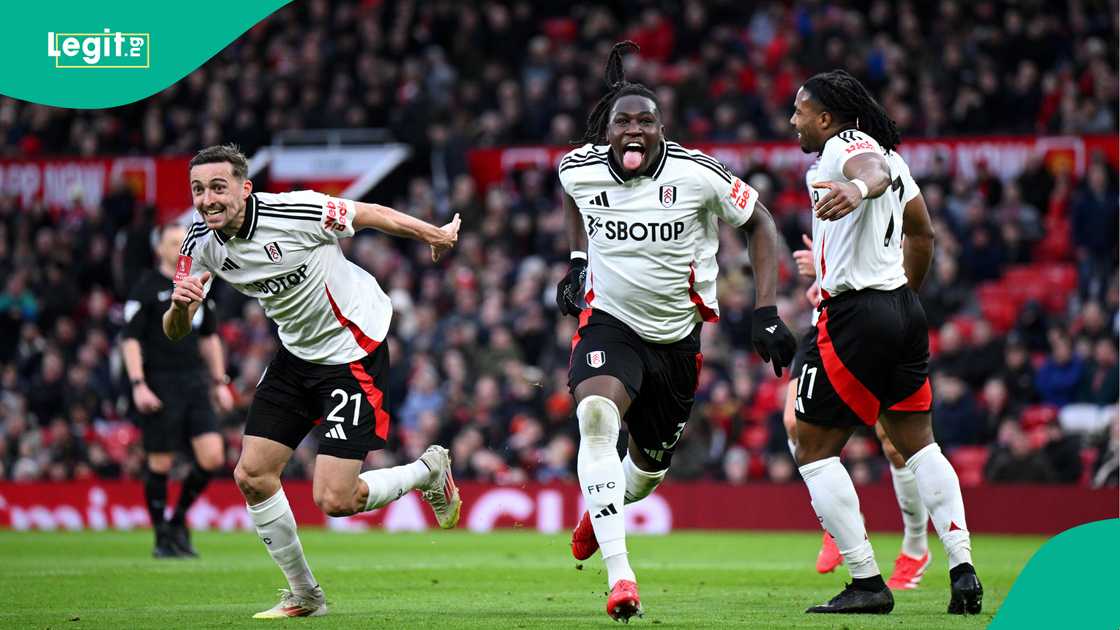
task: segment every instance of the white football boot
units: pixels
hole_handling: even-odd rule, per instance
[[[420,460],[424,462],[432,472],[432,477],[428,486],[421,488],[422,497],[432,508],[440,527],[446,529],[454,528],[459,520],[462,501],[452,475],[449,453],[447,449],[438,445],[432,445],[421,455]]]

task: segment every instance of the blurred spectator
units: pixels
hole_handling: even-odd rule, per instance
[[[1030,439],[1014,421],[1009,421],[1000,426],[998,445],[992,453],[986,466],[986,478],[992,482],[1013,483],[1049,483],[1055,481],[1057,476],[1052,466],[1043,453],[1032,446]]]
[[[1051,356],[1047,357],[1035,376],[1035,385],[1043,402],[1057,406],[1061,406],[1073,401],[1075,392],[1082,377],[1083,367],[1082,361],[1074,355],[1071,341],[1066,333],[1058,329],[1053,329],[1050,335]]]

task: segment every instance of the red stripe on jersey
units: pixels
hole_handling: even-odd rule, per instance
[[[589,282],[588,283],[589,288],[585,296],[585,301],[586,305],[590,308],[595,295],[593,287],[593,274],[588,273],[588,278]]]
[[[821,275],[817,282],[820,289],[822,300],[826,300],[830,298],[828,291],[823,288],[823,283],[826,273],[826,266],[824,253],[825,251],[825,236],[822,231],[821,242],[821,255],[820,259],[821,267]]]
[[[372,378],[359,361],[349,363],[350,370],[361,387],[374,410],[375,420],[375,434],[383,440],[387,440],[390,421],[390,416],[383,408],[384,394],[375,384]]]
[[[817,344],[826,374],[840,398],[865,424],[872,426],[877,422],[880,406],[878,399],[848,369],[837,354],[827,328],[828,318],[827,306],[821,313],[817,324],[818,330]]]
[[[572,359],[574,355],[574,351],[581,338],[580,329],[586,325],[592,313],[592,308],[586,308],[581,311],[577,325],[577,329],[573,335],[571,346],[569,365],[569,369],[571,369],[572,363]]]
[[[325,287],[326,294],[330,303],[333,312],[340,324],[349,329],[360,347],[368,353],[373,352],[381,343],[372,339],[365,335],[358,325],[346,318],[342,313],[334,300],[328,287]]]
[[[704,304],[702,298],[694,289],[695,277],[695,270],[690,265],[689,286],[689,296],[691,301],[695,304],[698,311],[701,316],[703,321],[708,322],[719,322],[719,316],[711,308]]]
[[[889,410],[893,411],[916,412],[926,412],[931,409],[932,397],[930,382],[928,376],[921,387],[912,394],[903,400],[890,407]]]

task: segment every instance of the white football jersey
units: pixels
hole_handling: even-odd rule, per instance
[[[757,192],[732,174],[715,159],[672,142],[663,142],[660,159],[647,173],[625,181],[608,155],[609,146],[587,144],[568,153],[559,164],[559,179],[566,193],[574,200],[581,213],[588,240],[588,272],[585,290],[588,305],[618,318],[648,342],[671,343],[686,337],[698,321],[718,321],[716,253],[719,245],[719,218],[738,228],[750,218],[757,201]]]
[[[386,336],[393,312],[390,300],[370,274],[345,258],[337,239],[354,235],[354,202],[335,198],[310,190],[279,193],[252,193],[247,201],[244,224],[233,238],[209,229],[203,221],[192,224],[180,252],[193,258],[191,274],[197,276],[208,270],[247,296],[257,298],[268,317],[277,324],[281,343],[296,357],[316,364],[345,364],[367,356]]]
[[[877,153],[884,156],[890,169],[891,185],[880,197],[866,199],[853,211],[839,220],[823,221],[813,216],[812,225],[814,266],[824,299],[845,291],[865,289],[894,290],[907,282],[903,265],[902,234],[903,207],[920,192],[905,162],[896,151],[885,152],[872,137],[854,128],[840,132],[827,140],[819,158],[806,172],[806,184],[813,205],[829,190],[813,188],[811,183],[826,181],[849,181],[843,173],[843,165],[852,157],[866,153]]]

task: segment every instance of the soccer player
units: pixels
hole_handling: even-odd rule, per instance
[[[946,550],[950,569],[951,594],[948,611],[955,614],[978,614],[982,608],[982,588],[972,564],[970,539],[957,475],[933,439],[930,412],[932,398],[928,376],[928,329],[923,309],[908,281],[919,286],[932,257],[932,239],[902,239],[903,201],[906,197],[907,167],[894,150],[900,141],[895,124],[862,85],[847,72],[837,70],[812,76],[797,92],[791,121],[803,150],[821,155],[813,176],[813,261],[822,299],[814,333],[804,338],[805,359],[796,398],[797,460],[820,522],[834,538],[854,581],[827,603],[809,608],[806,612],[889,613],[894,599],[882,578],[865,531],[854,486],[838,455],[856,426],[879,423],[917,481],[918,490]]]
[[[345,258],[337,240],[366,227],[428,243],[434,261],[457,243],[459,216],[440,229],[385,206],[330,197],[310,190],[276,194],[253,192],[246,159],[235,146],[203,148],[190,162],[190,184],[194,205],[204,221],[193,223],[182,245],[171,306],[163,316],[163,331],[172,340],[185,336],[215,274],[246,295],[257,298],[277,327],[282,345],[260,381],[247,418],[242,452],[234,474],[258,534],[289,583],[277,605],[253,617],[276,618],[325,615],[326,600],[306,561],[279,477],[297,445],[313,429],[319,442],[313,482],[314,503],[329,516],[338,517],[380,508],[416,488],[431,506],[441,528],[455,527],[462,503],[452,477],[447,449],[433,444],[415,463],[359,473],[368,451],[384,447],[390,430],[384,391],[389,365],[388,346],[383,343],[392,313],[390,301],[373,277]]]
[[[928,545],[928,512],[921,500],[913,473],[905,466],[905,461],[893,446],[880,424],[876,423],[875,430],[890,463],[893,485],[904,523],[904,534],[901,548],[887,586],[893,590],[909,590],[917,587],[931,561]],[[928,212],[917,185],[905,169],[906,195],[902,227],[904,239],[921,239],[923,247],[932,247],[932,231],[928,230],[930,224]],[[791,374],[783,415],[783,422],[789,438],[791,452],[796,458],[796,426],[795,401],[799,385],[799,373],[805,369],[802,345],[791,364]],[[811,239],[803,234],[803,241],[809,249],[793,252],[798,272],[805,277],[814,278],[814,282],[806,292],[806,296],[814,307],[820,306],[820,292],[815,280]],[[833,571],[843,560],[833,537],[825,531],[816,564],[817,571],[823,574]],[[816,171],[815,166],[807,171],[807,185],[811,186]],[[910,280],[909,285],[916,292],[921,286]],[[916,272],[924,278],[925,270]],[[912,248],[915,243],[905,243]]]
[[[133,401],[139,414],[144,448],[146,453],[145,497],[155,536],[153,556],[157,558],[197,557],[186,523],[186,514],[193,503],[204,491],[212,475],[223,464],[223,448],[213,407],[225,413],[233,408],[233,400],[228,385],[221,343],[216,332],[216,317],[209,303],[200,307],[190,323],[200,336],[185,343],[170,343],[162,331],[161,315],[170,304],[179,249],[186,233],[185,226],[170,224],[160,228],[157,248],[158,268],[144,273],[130,292],[124,311],[126,323],[121,340],[121,353],[130,382]],[[176,508],[170,520],[166,520],[167,483],[175,452],[188,443],[192,446],[193,464],[183,482]]]
[[[636,580],[628,560],[623,516],[624,506],[648,496],[664,478],[691,409],[702,358],[699,339],[702,322],[718,322],[716,291],[719,219],[745,231],[756,278],[756,309],[753,314],[752,343],[779,376],[794,354],[796,341],[776,312],[777,237],[773,219],[751,188],[710,157],[665,140],[657,98],[645,85],[625,81],[621,55],[638,47],[626,42],[614,45],[605,69],[609,89],[590,114],[583,146],[566,154],[559,166],[571,253],[570,269],[556,291],[560,311],[580,318],[570,357],[569,385],[575,400],[580,436],[576,470],[588,508],[572,536],[572,554],[584,560],[601,548],[609,579],[608,615],[622,621],[642,612]],[[616,448],[622,420],[626,422],[630,436],[627,455],[621,461]]]

